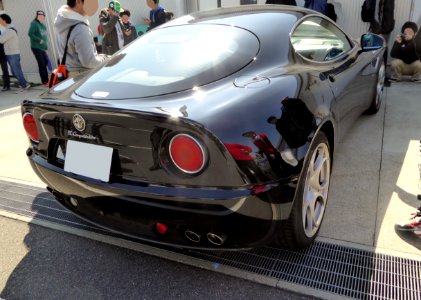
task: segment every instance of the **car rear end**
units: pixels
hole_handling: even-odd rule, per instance
[[[35,172],[47,185],[50,192],[65,206],[79,216],[98,225],[132,237],[186,247],[208,248],[213,247],[235,248],[250,247],[266,239],[273,225],[274,205],[266,193],[273,186],[258,186],[251,184],[239,170],[236,163],[219,140],[199,124],[186,120],[175,120],[163,115],[124,110],[116,111],[106,107],[74,106],[39,100],[41,101],[26,101],[22,106],[23,123],[31,142],[27,155]],[[81,118],[85,124],[81,126]]]

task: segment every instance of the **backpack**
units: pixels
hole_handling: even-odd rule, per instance
[[[336,14],[334,5],[331,3],[327,3],[326,6],[326,16],[330,18],[331,19],[336,22],[337,18],[337,15]]]
[[[392,32],[394,30],[395,22],[394,16],[395,4],[395,0],[381,0],[381,11],[382,15],[381,22],[382,33],[388,34]]]
[[[60,82],[63,81],[68,78],[68,71],[66,66],[66,62],[68,46],[70,35],[74,28],[79,24],[83,24],[87,26],[85,22],[79,22],[69,27],[62,59],[61,64],[60,61],[57,67],[57,68],[53,70],[51,74],[49,79],[48,86],[50,88],[54,86]]]
[[[365,0],[361,8],[361,18],[363,22],[372,22],[375,16],[375,9],[376,1],[374,0]]]

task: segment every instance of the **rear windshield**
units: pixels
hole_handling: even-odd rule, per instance
[[[76,92],[82,97],[95,98],[121,99],[156,96],[190,89],[195,86],[200,86],[218,80],[234,73],[243,68],[255,58],[259,50],[259,42],[255,35],[250,32],[240,28],[222,25],[197,24],[193,25],[168,27],[151,31],[138,39],[113,57],[109,62],[90,77]]]

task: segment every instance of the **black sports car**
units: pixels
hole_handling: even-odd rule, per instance
[[[33,168],[59,202],[79,216],[98,225],[137,239],[186,248],[229,249],[248,248],[270,243],[299,248],[309,245],[318,233],[326,209],[334,148],[349,126],[361,113],[376,113],[381,103],[385,71],[383,38],[372,34],[364,34],[359,41],[354,41],[329,19],[311,10],[281,5],[251,5],[195,13],[181,17],[147,33],[119,52],[100,67],[87,74],[64,81],[37,99],[23,101],[22,105],[23,125],[30,139],[30,146],[27,153]]]

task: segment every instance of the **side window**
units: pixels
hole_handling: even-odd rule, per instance
[[[320,62],[333,60],[352,49],[352,45],[346,35],[333,23],[325,19],[318,17],[311,17],[306,19],[300,24],[295,29],[291,36],[291,42],[296,52],[307,59]]]

